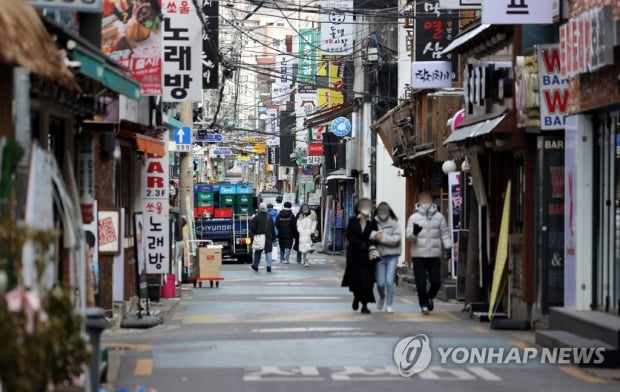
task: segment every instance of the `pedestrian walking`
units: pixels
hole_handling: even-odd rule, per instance
[[[315,212],[310,209],[308,205],[303,205],[297,218],[297,230],[299,234],[298,248],[298,254],[302,254],[303,262],[305,267],[309,266],[308,256],[312,249],[313,244],[312,237],[316,230],[317,224],[317,217]]]
[[[437,209],[437,205],[433,203],[431,193],[423,192],[419,196],[415,211],[408,220],[406,235],[412,242],[411,250],[416,288],[420,306],[423,313],[427,314],[434,309],[434,299],[441,285],[441,264],[444,253],[449,253],[452,246],[451,234],[446,219]],[[427,278],[431,287],[427,290]]]
[[[253,262],[251,268],[257,273],[263,251],[265,253],[266,267],[267,272],[271,272],[272,268],[272,256],[273,242],[276,237],[275,233],[275,229],[273,221],[267,212],[269,207],[264,203],[260,203],[259,208],[259,212],[254,217],[251,222],[251,230],[253,237],[252,247],[254,252]]]
[[[278,215],[278,211],[274,209],[274,205],[272,203],[268,203],[267,206],[267,212],[268,214],[271,218],[274,224],[275,236],[273,240],[273,245],[274,251],[273,258],[277,259],[278,257],[277,251],[279,250],[278,243],[278,230],[275,226],[276,219]]]
[[[280,249],[280,262],[283,263],[289,264],[289,259],[292,247],[296,237],[297,231],[297,220],[291,209],[292,205],[289,201],[284,203],[283,208],[278,215],[275,222],[276,232],[278,235],[278,241]]]
[[[348,287],[354,296],[352,306],[354,311],[357,311],[361,302],[362,306],[361,312],[368,314],[372,312],[368,309],[368,304],[375,302],[373,290],[375,279],[375,267],[374,262],[370,260],[369,253],[370,246],[376,245],[376,241],[371,238],[371,233],[378,231],[378,226],[372,219],[371,215],[372,207],[372,202],[367,199],[361,199],[355,206],[356,216],[350,218],[346,230],[346,236],[348,243],[345,271],[342,282],[342,287]]]
[[[380,298],[377,307],[380,311],[385,304],[387,313],[394,313],[392,308],[395,286],[396,268],[401,251],[402,235],[398,219],[388,203],[383,202],[378,205],[373,218],[378,227],[377,231],[371,233],[371,238],[377,242],[377,249],[382,259],[376,264],[376,277],[377,287]]]

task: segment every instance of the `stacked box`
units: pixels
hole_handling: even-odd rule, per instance
[[[235,195],[233,194],[221,194],[220,192],[220,207],[231,207],[235,205]]]
[[[245,205],[237,204],[234,209],[235,215],[252,215],[254,211],[252,205]]]
[[[214,193],[212,192],[200,192],[196,194],[196,204],[198,207],[209,206],[214,206],[214,200],[215,202]]]

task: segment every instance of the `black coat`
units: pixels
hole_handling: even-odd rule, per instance
[[[376,223],[370,219],[366,222],[366,226],[363,231],[358,217],[351,217],[346,229],[346,236],[348,243],[345,272],[343,277],[342,286],[347,287],[353,292],[359,301],[367,303],[374,302],[373,288],[375,281],[375,264],[369,260],[368,253],[368,247],[376,244],[375,240],[369,240],[371,232],[378,230]]]
[[[297,234],[297,220],[292,211],[288,209],[283,209],[278,215],[275,223],[278,233],[279,244],[281,248],[292,248],[295,239]]]
[[[265,253],[271,253],[273,249],[273,242],[276,237],[274,223],[271,217],[265,212],[260,212],[252,219],[250,228],[252,235],[259,234],[266,234],[265,249],[264,248]]]

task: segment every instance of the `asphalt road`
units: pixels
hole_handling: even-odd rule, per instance
[[[487,326],[462,317],[460,304],[436,303],[435,312],[427,317],[421,314],[411,293],[400,289],[392,315],[377,311],[374,305],[370,316],[351,311],[351,294],[340,286],[343,260],[325,255],[314,255],[309,268],[294,264],[275,264],[272,274],[266,273],[263,264],[259,273],[252,272],[247,265],[224,265],[222,274],[225,279],[218,288],[187,288],[179,304],[168,314],[165,324],[146,331],[117,331],[104,335],[105,344],[124,353],[115,386],[133,392],[138,385],[153,388],[159,392],[246,391],[292,391],[296,392],[337,391],[496,391],[583,391],[619,391],[620,383],[593,375],[572,365],[550,365],[534,360],[524,364],[464,363],[442,363],[434,350],[430,367],[412,377],[402,377],[393,359],[395,346],[404,337],[426,334],[432,347],[480,347],[522,350],[531,346],[531,333],[519,334],[490,330]]]

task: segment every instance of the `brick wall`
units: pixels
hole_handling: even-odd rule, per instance
[[[620,91],[617,86],[620,72],[620,54],[616,48],[614,60],[614,65],[606,67],[596,72],[580,75],[570,79],[570,113],[577,113],[592,110],[616,103],[620,103]],[[574,17],[588,10],[610,4],[613,8],[614,20],[620,20],[620,2],[617,0],[572,0],[570,3],[569,16]]]

